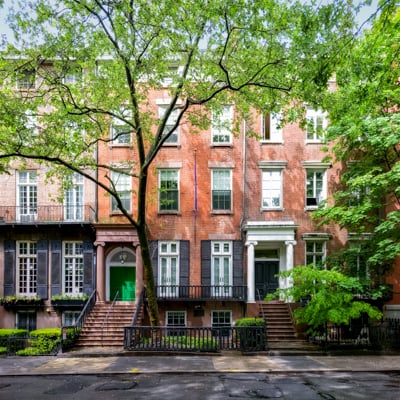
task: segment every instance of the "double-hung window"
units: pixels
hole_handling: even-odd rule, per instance
[[[131,120],[131,112],[128,110],[122,111],[122,112],[121,118],[112,117],[111,124],[111,139],[113,145],[126,145],[132,142],[131,134],[132,136],[132,128],[126,121],[122,120],[126,118]]]
[[[326,241],[322,240],[306,240],[306,265],[312,265],[316,267],[322,268],[325,266],[326,250]]]
[[[83,291],[83,242],[63,242],[63,282],[64,290],[63,290],[66,295],[80,295]]]
[[[163,131],[163,136],[170,135],[163,144],[173,145],[177,145],[179,142],[179,124],[177,127],[176,125],[179,114],[178,109],[174,109],[170,114],[165,124]],[[158,109],[159,117],[160,121],[162,121],[164,117],[168,107],[167,105],[161,105]],[[174,131],[171,133],[169,132]]]
[[[173,241],[163,241],[159,243],[159,286],[158,295],[161,297],[178,297],[179,273],[179,242]]]
[[[35,83],[36,75],[35,71],[30,69],[27,69],[20,72],[18,72],[16,86],[17,84],[17,89],[24,90],[34,89],[35,87]]]
[[[229,105],[226,105],[222,107],[222,109],[217,111],[213,111],[212,116],[211,126],[212,130],[212,144],[217,145],[227,145],[232,143],[232,135],[233,113],[233,106]]]
[[[129,173],[120,172],[116,171],[111,171],[111,179],[115,189],[121,201],[123,208],[127,211],[131,211],[131,199],[132,183],[132,179]],[[111,205],[112,212],[120,211],[118,207],[116,199],[112,196]]]
[[[229,297],[232,292],[232,241],[214,241],[211,246],[212,252],[212,259],[211,282],[214,297]]]
[[[304,161],[303,166],[305,167],[306,175],[306,194],[305,192],[306,209],[315,209],[319,206],[321,202],[327,199],[327,170],[330,166],[330,164],[321,162],[311,161]]]
[[[266,113],[261,116],[261,127],[262,141],[270,142],[275,143],[282,143],[283,139],[282,133],[281,118],[282,118],[281,113]]]
[[[33,170],[28,171],[19,171],[17,175],[17,189],[18,193],[17,202],[18,216],[18,220],[22,222],[31,222],[37,219],[37,172]]]
[[[186,311],[166,311],[166,324],[167,328],[175,328],[173,329],[169,329],[167,330],[168,334],[168,336],[183,336],[187,333],[185,332],[186,322]],[[176,329],[178,328],[182,328],[184,329]]]
[[[22,241],[17,243],[17,290],[17,294],[25,296],[35,296],[37,293],[37,246],[36,242],[30,241]]]
[[[319,142],[325,139],[325,130],[327,126],[327,119],[326,114],[320,110],[315,110],[307,106],[306,117],[306,123],[307,123],[306,127],[307,141],[310,142]]]
[[[71,178],[71,182],[65,192],[64,203],[64,211],[65,219],[71,221],[79,221],[84,218],[83,207],[83,202],[84,185],[83,176],[77,173],[74,173]]]
[[[232,211],[232,169],[212,169],[212,211]]]
[[[179,169],[159,169],[159,211],[179,211]]]
[[[225,337],[230,336],[230,329],[232,325],[232,312],[229,310],[214,310],[211,314],[211,319],[213,336],[220,337]]]

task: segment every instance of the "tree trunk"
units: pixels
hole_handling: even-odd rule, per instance
[[[146,228],[140,225],[139,225],[137,230],[140,244],[141,246],[141,251],[144,274],[145,281],[148,301],[149,310],[150,326],[158,326],[160,325],[157,299],[157,295],[155,285],[149,244],[146,232]]]

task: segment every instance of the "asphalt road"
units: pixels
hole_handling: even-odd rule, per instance
[[[247,399],[336,400],[398,400],[400,396],[400,372],[340,372],[284,373],[217,373],[141,374],[62,375],[18,376],[0,376],[0,400],[100,400],[123,399],[170,400],[202,400]]]

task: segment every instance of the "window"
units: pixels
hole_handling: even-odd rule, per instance
[[[82,242],[64,242],[63,245],[63,278],[64,293],[68,295],[77,295],[83,293],[83,246]]]
[[[231,144],[232,140],[232,130],[233,110],[233,106],[224,106],[221,111],[212,113],[212,120],[211,124],[212,130],[212,144]]]
[[[27,90],[35,88],[35,81],[36,75],[34,70],[23,70],[18,74],[17,79],[17,89],[23,90]]]
[[[78,67],[70,67],[65,70],[63,75],[62,78],[62,82],[66,85],[72,85],[81,82],[82,78],[82,70]]]
[[[161,297],[178,297],[179,272],[179,242],[172,241],[170,242],[159,242],[159,291],[158,295]]]
[[[280,113],[267,113],[261,116],[262,128],[262,140],[272,142],[282,142],[283,140],[282,134],[281,119],[282,117]]]
[[[314,170],[308,169],[306,176],[306,208],[316,208],[322,200],[326,199],[326,172],[321,170]]]
[[[232,184],[231,169],[216,169],[212,171],[212,211],[231,211],[232,207]]]
[[[306,243],[306,265],[313,265],[317,267],[321,268],[325,266],[326,251],[326,241],[322,240],[315,241],[307,240]]]
[[[319,110],[315,110],[307,106],[306,119],[306,123],[307,141],[311,141],[318,142],[324,139],[325,131],[327,124],[326,114]]]
[[[16,328],[19,329],[25,329],[28,331],[32,331],[37,329],[36,318],[37,320],[36,312],[32,311],[20,311],[16,313]]]
[[[166,169],[164,170],[159,170],[159,211],[179,211],[179,171],[172,169]]]
[[[232,290],[232,241],[214,241],[211,246],[212,250],[211,283],[213,292],[213,296],[220,297],[230,297]]]
[[[22,222],[30,222],[36,220],[37,216],[37,171],[19,171],[17,177],[17,186],[18,195],[17,200],[18,220]]]
[[[37,288],[37,247],[36,242],[30,241],[17,242],[17,289],[18,295],[29,296],[35,296]]]
[[[226,311],[227,310],[224,310],[220,311],[212,311],[211,320],[212,318],[212,328],[220,328],[218,329],[213,329],[213,336],[219,336],[217,337],[223,336],[225,337],[230,335],[230,329],[232,325],[232,313],[230,310]]]
[[[111,139],[113,145],[123,145],[130,144],[132,140],[131,138],[132,130],[131,126],[122,120],[113,116],[111,126]],[[131,118],[131,116],[129,115],[124,117]],[[127,111],[124,112],[127,113]]]
[[[82,311],[64,311],[62,314],[62,325],[65,326],[71,326],[75,324],[76,323],[81,312]]]
[[[83,220],[84,216],[83,209],[83,204],[84,202],[83,197],[84,189],[83,180],[83,176],[77,173],[75,173],[71,178],[70,186],[66,189],[64,199],[64,210],[65,220],[76,221]]]
[[[122,205],[127,211],[131,211],[131,176],[127,173],[112,171],[111,175],[111,179],[122,203]],[[111,203],[112,212],[120,211],[119,210],[116,200],[113,197]]]
[[[163,131],[163,136],[167,135],[167,134],[173,130],[176,124],[177,120],[179,116],[179,113],[178,109],[174,109],[169,116],[166,122],[166,124]],[[177,126],[174,131],[167,139],[164,143],[165,144],[175,144],[175,145],[179,143],[179,126]],[[168,107],[167,105],[163,105],[158,107],[159,113],[159,119],[161,120],[163,119]]]
[[[166,326],[169,327],[174,328],[178,328],[180,327],[185,328],[186,326],[186,312],[184,311],[167,311],[166,314]],[[168,330],[168,336],[183,336],[186,334],[185,329],[179,330],[174,330]]]
[[[273,209],[282,208],[282,170],[278,169],[266,169],[262,171],[262,209]]]
[[[39,131],[38,128],[37,117],[32,110],[27,110],[25,113],[26,122],[25,123],[25,128],[27,129],[28,133],[32,134],[33,136],[37,136]]]

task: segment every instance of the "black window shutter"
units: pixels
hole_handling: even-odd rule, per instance
[[[211,294],[211,241],[207,240],[205,241],[201,241],[201,274],[202,294],[202,298],[210,298]]]
[[[37,286],[36,291],[38,296],[43,299],[48,299],[48,240],[38,240],[37,243]]]
[[[237,241],[233,241],[233,285],[236,286],[242,286],[244,283],[243,257],[243,242],[239,240],[235,240]]]
[[[179,284],[184,286],[188,286],[189,284],[189,275],[190,263],[189,265],[190,257],[190,242],[187,240],[183,240],[181,241],[180,242],[180,280]]]
[[[93,243],[88,240],[83,242],[83,292],[90,296],[94,288],[94,264],[93,260],[94,258],[94,254]]]
[[[61,294],[62,292],[62,240],[50,240],[51,262],[51,296]]]
[[[10,296],[15,295],[16,273],[16,242],[13,240],[5,240],[4,243],[4,296]]]
[[[158,241],[154,241],[156,240],[152,241],[149,241],[150,252],[150,256],[151,258],[153,271],[154,277],[154,282],[156,286],[158,283]]]

